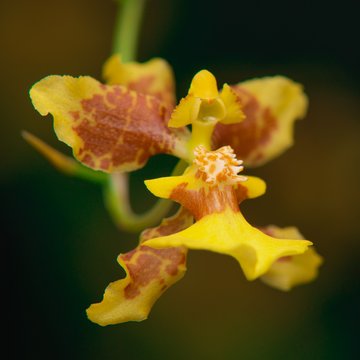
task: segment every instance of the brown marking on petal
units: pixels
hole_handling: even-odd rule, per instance
[[[125,254],[120,254],[120,259],[128,273],[129,283],[124,290],[124,296],[129,299],[140,295],[142,290],[155,281],[159,284],[164,284],[163,289],[167,288],[185,272],[185,266],[187,251],[186,247],[178,247],[159,249],[152,248],[141,244],[143,241],[164,235],[169,235],[182,230],[186,228],[192,224],[192,217],[186,209],[180,208],[176,214],[168,218],[163,220],[159,226],[143,231],[140,238],[140,245],[135,249]]]
[[[102,159],[100,164],[100,168],[103,169],[108,169],[110,165],[110,160],[108,159]]]
[[[293,256],[285,256],[280,258],[276,261],[279,262],[288,262],[292,260],[293,258]]]
[[[82,162],[83,161],[86,164],[91,167],[94,167],[95,165],[95,163],[92,157],[88,154],[86,154],[83,158]]]
[[[248,198],[248,188],[240,183],[238,183],[235,187],[236,197],[239,204],[244,200]]]
[[[164,218],[160,225],[156,227],[147,229],[142,232],[140,239],[141,243],[152,238],[173,234],[178,232],[192,225],[193,221],[192,215],[185,208],[181,207],[178,212],[174,215],[168,218]]]
[[[73,131],[82,139],[82,145],[77,151],[77,155],[80,161],[93,168],[110,172],[114,168],[118,169],[123,167],[127,170],[138,168],[144,165],[150,156],[160,153],[171,153],[177,138],[177,133],[169,129],[166,125],[170,115],[169,110],[155,97],[137,93],[118,85],[108,86],[103,85],[104,92],[100,94],[95,94],[90,98],[81,101],[82,112],[69,112],[74,121]]]
[[[139,295],[140,295],[140,291],[138,287],[134,286],[134,285],[132,282],[125,287],[124,292],[125,298],[130,299],[132,299]]]
[[[155,79],[155,75],[147,75],[149,76],[144,76],[140,78],[139,78],[135,81],[129,82],[127,85],[128,88],[135,91],[145,94],[147,94],[151,93],[151,88],[153,84]]]
[[[261,150],[271,139],[274,132],[278,128],[277,119],[272,113],[270,108],[261,106],[256,97],[239,85],[231,87],[239,98],[242,104],[242,109],[246,117],[241,123],[225,125],[220,123],[216,125],[213,137],[214,148],[226,145],[230,145],[234,150],[238,158],[242,159],[246,162],[251,156],[251,161],[257,160],[258,162],[263,156]]]
[[[141,294],[141,290],[149,285],[152,281],[159,281],[160,284],[166,284],[170,281],[170,277],[174,277],[177,276],[180,270],[184,271],[183,267],[186,259],[186,249],[181,247],[164,249],[156,249],[145,246],[140,246],[129,253],[120,255],[121,260],[124,262],[130,279],[131,280],[124,290],[124,295],[127,299],[131,299]]]
[[[75,121],[79,120],[80,116],[80,112],[78,111],[70,111],[69,113]]]
[[[152,280],[157,278],[158,274],[159,276],[161,262],[157,257],[152,255],[142,253],[137,257],[137,261],[133,264],[128,262],[127,267],[129,275],[132,280],[127,286],[124,290],[126,299],[133,298],[141,293],[140,292],[139,288],[144,287]]]
[[[121,259],[125,262],[127,262],[131,261],[131,260],[137,252],[137,248],[135,249],[134,249],[124,254],[122,254],[120,255]]]
[[[230,208],[235,212],[239,211],[238,202],[239,204],[238,196],[244,197],[244,191],[241,185],[238,185],[239,189],[231,185],[202,187],[197,190],[191,190],[187,189],[187,183],[182,183],[173,189],[170,198],[178,202],[187,209],[188,209],[197,221],[203,217],[210,214],[223,212],[226,208]]]
[[[127,87],[132,90],[145,94],[150,94],[165,104],[172,109],[174,105],[174,86],[172,82],[168,84],[162,84],[161,90],[155,91],[155,88],[158,89],[156,82],[156,79],[154,75],[143,76],[138,78],[138,79],[131,82],[127,83]]]

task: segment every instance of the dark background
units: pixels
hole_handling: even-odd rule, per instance
[[[1,50],[1,171],[2,239],[4,246],[3,294],[4,330],[10,359],[306,359],[354,359],[358,350],[360,232],[359,228],[360,132],[358,32],[358,10],[355,1],[196,1],[149,0],[141,35],[139,61],[158,56],[166,58],[175,68],[179,97],[185,94],[192,76],[200,69],[207,68],[216,75],[219,83],[232,83],[259,76],[283,74],[303,84],[310,100],[308,117],[296,125],[296,145],[285,154],[262,168],[247,171],[266,179],[269,192],[263,197],[244,205],[244,214],[254,224],[297,225],[303,234],[315,243],[325,260],[317,281],[284,294],[257,282],[247,283],[233,258],[207,252],[190,252],[187,276],[159,300],[147,321],[103,328],[88,321],[83,310],[99,300],[106,285],[124,275],[116,262],[117,254],[135,247],[136,237],[118,231],[103,207],[101,191],[94,185],[62,176],[21,139],[20,130],[29,130],[69,155],[69,149],[57,141],[53,133],[51,120],[42,118],[32,107],[28,97],[28,90],[34,82],[49,74],[89,75],[100,78],[102,64],[110,53],[116,6],[114,1],[65,0],[61,1],[31,1],[19,0],[0,4]],[[159,157],[134,176],[137,206],[140,210],[153,200],[140,183],[143,179],[169,173],[166,167],[174,162],[167,157]]]

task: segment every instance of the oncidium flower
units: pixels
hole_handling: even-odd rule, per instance
[[[41,115],[53,114],[56,136],[72,148],[76,161],[64,155],[30,134],[24,133],[25,139],[44,155],[59,169],[67,174],[94,180],[100,184],[109,184],[107,174],[111,174],[110,181],[120,187],[120,192],[110,192],[110,204],[120,207],[113,212],[123,227],[123,218],[130,215],[126,201],[126,173],[144,167],[150,157],[162,153],[173,155],[189,165],[183,174],[145,181],[146,187],[159,198],[174,200],[182,206],[173,217],[163,219],[160,225],[142,231],[138,247],[128,253],[119,255],[118,262],[125,269],[126,277],[110,284],[105,291],[102,302],[89,306],[87,314],[91,321],[104,325],[146,319],[154,303],[165,290],[182,278],[186,270],[186,257],[188,249],[204,249],[232,256],[237,260],[248,280],[259,278],[268,285],[284,291],[315,278],[322,260],[297,231],[273,227],[257,229],[246,221],[239,208],[242,201],[260,196],[265,192],[265,182],[259,178],[239,175],[244,166],[257,166],[265,163],[284,152],[293,142],[293,123],[306,114],[307,100],[299,84],[280,76],[251,80],[235,85],[224,85],[219,92],[215,78],[208,70],[202,70],[194,76],[187,95],[176,107],[173,71],[165,60],[157,58],[144,63],[131,62],[123,63],[120,56],[114,55],[105,63],[103,74],[106,85],[90,77],[48,76],[34,85],[30,92],[33,105]],[[151,216],[152,225],[159,224],[161,217]],[[142,223],[136,215],[131,224]]]

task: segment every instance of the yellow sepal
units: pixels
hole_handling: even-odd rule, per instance
[[[69,114],[69,110],[82,112],[81,99],[91,98],[95,93],[101,93],[100,83],[88,76],[84,76],[77,78],[69,76],[60,76],[54,75],[46,77],[35,84],[30,91],[30,96],[33,104],[36,109],[41,115],[45,116],[51,113],[54,117],[54,128],[58,138],[71,147],[72,147],[75,153],[79,150],[83,143],[80,137],[76,135],[73,129],[74,122]]]
[[[79,165],[74,159],[63,154],[57,150],[47,144],[39,138],[29,132],[23,131],[22,134],[23,138],[40,153],[56,168],[60,171],[68,175],[74,175]]]
[[[124,85],[133,90],[158,97],[165,102],[173,105],[175,101],[175,84],[173,72],[168,62],[160,58],[154,58],[144,63],[132,62],[122,63],[121,56],[116,54],[110,57],[105,63],[103,67],[103,76],[107,84],[112,85]]]
[[[104,293],[103,300],[99,303],[92,304],[87,310],[87,315],[90,320],[102,326],[121,323],[129,321],[141,321],[146,319],[153,305],[166,289],[178,281],[184,276],[186,269],[185,259],[186,257],[186,249],[170,249],[170,253],[168,256],[166,250],[155,251],[145,246],[140,246],[131,253],[133,253],[132,258],[126,262],[120,254],[118,261],[125,271],[127,276],[124,279],[118,280],[109,284]],[[173,272],[169,274],[168,265],[174,266]],[[132,265],[133,274],[128,270]]]

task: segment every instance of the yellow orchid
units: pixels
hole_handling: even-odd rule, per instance
[[[265,192],[265,181],[255,177],[238,175],[245,165],[251,167],[266,163],[286,150],[293,143],[293,123],[306,114],[307,100],[299,84],[280,76],[252,80],[234,85],[225,84],[219,92],[215,76],[203,69],[194,76],[187,95],[175,106],[174,78],[170,65],[163,59],[153,59],[145,63],[123,62],[120,56],[114,55],[105,64],[103,72],[106,84],[102,84],[91,77],[49,76],[41,80],[32,87],[30,94],[34,106],[41,115],[53,114],[54,128],[59,139],[72,147],[75,160],[67,157],[28,133],[24,133],[25,139],[44,155],[59,169],[68,174],[94,180],[106,186],[110,183],[114,191],[106,192],[108,207],[120,225],[130,230],[148,227],[160,221],[159,211],[153,211],[146,221],[129,210],[126,173],[143,167],[151,156],[164,153],[177,157],[188,165],[183,175],[177,169],[174,176],[145,181],[147,188],[158,197],[175,201],[182,205],[176,215],[162,220],[161,224],[143,231],[137,247],[128,253],[119,255],[118,262],[125,269],[126,277],[110,284],[105,291],[103,300],[89,307],[87,314],[91,321],[104,325],[146,319],[154,303],[165,290],[182,278],[186,270],[187,249],[205,249],[232,256],[238,261],[247,279],[252,280],[257,278],[274,287],[284,290],[313,279],[321,262],[310,247],[312,243],[290,232],[287,236],[265,229],[260,230],[247,223],[238,206],[243,200],[258,197]],[[133,217],[130,227],[127,222],[127,217]]]

